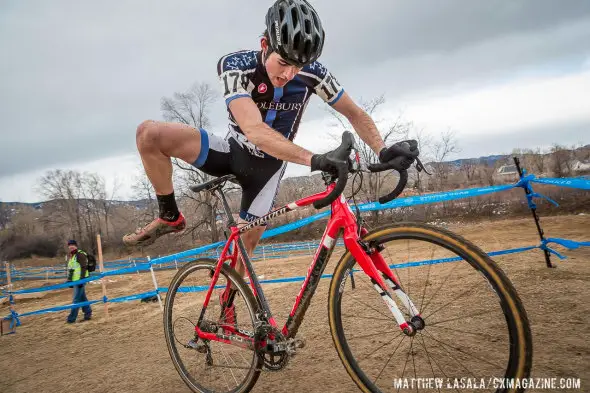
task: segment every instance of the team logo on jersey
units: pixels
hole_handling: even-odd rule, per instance
[[[259,93],[264,94],[267,90],[267,85],[265,83],[261,83],[261,84],[257,86],[259,87],[257,89]]]

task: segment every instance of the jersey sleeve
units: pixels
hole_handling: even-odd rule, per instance
[[[308,77],[308,79],[312,84],[315,93],[330,105],[334,105],[340,98],[344,92],[344,88],[340,85],[338,81],[325,66],[317,61],[303,68],[301,73]]]
[[[248,73],[252,72],[252,62],[256,60],[248,53],[235,53],[224,56],[220,59],[217,66],[218,75],[222,88],[224,98],[227,106],[234,99],[242,97],[251,97],[251,89]]]

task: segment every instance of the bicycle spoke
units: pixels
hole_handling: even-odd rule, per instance
[[[429,321],[428,326],[434,326],[449,322],[455,321],[461,319],[462,319],[483,315],[489,314],[489,310],[483,310],[485,311],[476,312],[476,313],[464,316],[460,316],[453,318],[445,320],[439,321],[430,322]]]
[[[420,337],[422,346],[423,347],[427,357],[428,362],[430,366],[433,376],[433,378],[437,378],[436,377],[432,363],[431,359],[430,354],[429,354],[424,342],[424,337],[423,339],[422,334],[417,335]],[[437,385],[437,389],[440,393],[440,389]]]
[[[454,271],[459,265],[457,262],[453,267],[449,273],[445,278],[441,284],[441,285],[435,292],[428,302],[426,304],[422,310],[420,310],[423,315],[425,311],[426,310],[430,303],[442,288],[444,285],[448,280],[448,279]]]
[[[477,281],[475,284],[466,291],[462,293],[458,296],[437,309],[433,312],[431,313],[427,316],[423,317],[423,319],[429,318],[430,317],[442,309],[448,306],[453,303],[457,300],[463,297],[467,294],[472,292],[479,284]]]
[[[239,352],[240,355],[244,361],[247,366],[249,363],[247,359],[246,359],[242,353],[242,351]],[[251,367],[246,368],[249,370],[250,368]]]
[[[411,295],[410,288],[410,281],[411,283],[410,274],[411,268],[407,268],[407,275],[408,279],[407,284],[408,284],[406,289],[403,291],[407,293],[408,298],[410,298],[410,293]],[[407,250],[408,254],[407,259],[408,263],[411,259],[410,258],[410,241],[408,238],[407,243]]]
[[[410,348],[410,352],[409,350],[407,357],[406,355],[406,359],[404,363],[404,367],[402,371],[401,378],[402,379],[403,379],[405,372],[405,371],[409,357],[412,351],[413,337],[411,337]],[[399,392],[399,387],[398,390]]]
[[[419,310],[422,314],[422,307],[424,303],[426,291],[428,285],[428,281],[430,276],[430,272],[432,267],[432,264],[428,264],[428,268],[426,280],[424,284],[424,288],[420,304]],[[434,256],[434,251],[435,249],[436,248],[432,247],[432,252],[430,256],[430,260],[433,260]]]
[[[428,325],[429,328],[434,327],[438,329],[442,329],[460,333],[461,335],[466,334],[482,337],[490,341],[492,341],[498,339],[498,337],[495,337],[488,334],[475,332],[464,330],[459,330],[437,325]]]
[[[350,340],[354,339],[370,337],[380,334],[380,332],[375,332],[364,335],[348,337],[347,339]],[[390,330],[385,332],[385,333],[392,332],[392,333],[396,331],[397,330]]]
[[[404,337],[408,337],[407,336],[400,332],[397,336],[395,336],[389,341],[384,344],[383,344],[377,348],[372,352],[368,354],[361,359],[359,360],[364,360],[378,351],[382,348],[391,343],[392,341],[401,336],[403,336],[402,339],[398,345],[403,341]]]
[[[383,319],[385,318],[366,317],[358,315],[354,315],[342,314],[343,318],[344,316],[354,318],[359,318],[371,320],[379,321],[383,321],[392,322],[390,321],[396,322],[393,318]],[[397,326],[397,323],[396,324]]]
[[[398,269],[394,266],[398,264],[396,263],[391,263],[394,265],[393,269],[398,280],[401,288],[405,288],[405,286],[402,281],[401,278],[401,274],[400,276]],[[391,255],[389,249],[386,248],[385,251],[387,251],[387,255],[389,256],[391,262],[394,262],[395,260]]]
[[[466,355],[473,357],[473,358],[481,361],[497,368],[502,368],[502,366],[493,363],[484,358],[476,356],[468,352],[461,349],[462,348],[455,347],[440,340],[434,337],[431,333],[424,331],[431,338],[435,341],[445,346],[460,352]]]
[[[237,385],[238,383],[238,382],[236,378],[230,365],[224,350],[223,347],[220,347],[221,351],[228,366],[229,369],[230,367],[230,372],[236,383]],[[229,389],[229,386],[228,387]]]
[[[440,342],[434,338],[433,339],[432,335],[425,331],[424,332],[425,334],[435,341],[438,342],[443,345],[442,348],[447,352],[448,356],[456,362],[468,372],[471,376],[475,378],[475,376],[473,372],[465,366],[454,356],[450,353],[446,347],[447,345],[444,343]]]
[[[416,366],[415,361],[415,357],[413,353],[413,343],[415,336],[413,336],[411,341],[411,345],[410,352],[412,356],[412,360],[414,371],[414,377],[416,381],[417,379]],[[418,391],[417,385],[416,388]]]
[[[446,378],[450,378],[449,377],[445,372],[444,370],[437,361],[436,358],[433,353],[431,356],[432,359],[437,366],[438,368],[443,374]],[[426,348],[426,343],[422,334],[420,334],[420,336],[424,344],[423,344]]]
[[[526,320],[516,313],[514,309],[506,309],[503,299],[511,297],[517,310],[523,308],[507,282],[507,287],[492,292],[486,288],[495,288],[498,280],[505,282],[501,270],[496,277],[485,274],[495,263],[468,242],[445,230],[426,225],[411,225],[393,225],[370,234],[372,241],[380,246],[387,265],[395,265],[391,269],[404,294],[399,293],[402,306],[401,311],[404,318],[411,317],[414,304],[425,324],[422,328],[417,317],[412,323],[418,330],[414,336],[407,336],[402,332],[392,339],[370,332],[358,319],[380,326],[387,322],[381,319],[388,313],[386,308],[379,306],[361,283],[362,290],[351,293],[339,290],[337,284],[331,285],[331,295],[340,300],[330,304],[330,311],[335,305],[337,314],[331,314],[330,321],[339,355],[343,362],[356,365],[353,371],[360,379],[355,379],[363,391],[434,391],[440,393],[444,390],[439,384],[434,388],[419,384],[397,383],[398,378],[420,380],[423,376],[444,377],[451,380],[460,376],[490,376],[506,370],[507,376],[529,375],[530,367],[521,360],[530,361],[530,330]],[[356,264],[353,256],[336,270],[339,280]],[[518,351],[511,350],[508,341],[517,328],[522,328],[523,335],[518,336],[512,344]],[[449,387],[451,391],[462,393],[469,390],[459,384]],[[507,322],[520,317],[521,324],[515,327]],[[518,371],[501,365],[518,364]],[[384,331],[388,334],[395,330],[392,323]],[[386,316],[391,322],[395,321],[392,314]],[[406,307],[406,299],[405,295],[412,306]],[[432,259],[444,263],[429,263]],[[397,386],[390,385],[392,377]],[[415,264],[409,261],[424,261]],[[409,344],[404,337],[410,337]],[[350,315],[350,322],[345,320]]]
[[[398,344],[396,348],[385,364],[381,370],[378,375],[373,382],[374,383],[379,379],[384,370],[395,354],[399,348],[401,344],[407,336],[403,334],[402,338]],[[392,340],[390,342],[394,340],[392,338]]]
[[[226,392],[240,390],[254,378],[258,378],[260,359],[254,356],[252,351],[237,345],[216,340],[208,341],[199,341],[198,345],[205,349],[204,354],[194,348],[184,349],[186,343],[194,334],[194,323],[189,325],[189,321],[198,319],[202,309],[205,293],[190,291],[191,287],[198,288],[207,288],[211,281],[211,262],[197,261],[192,269],[179,270],[172,282],[168,293],[175,296],[172,304],[167,304],[165,312],[168,316],[165,321],[166,326],[177,326],[167,338],[168,342],[172,341],[179,351],[170,354],[185,367],[181,374],[196,382],[194,388],[204,391]],[[252,300],[246,296],[247,292],[226,273],[221,271],[217,284],[202,318],[201,328],[207,332],[223,331],[228,336],[243,337],[242,333],[233,332],[234,327],[243,332],[253,332]],[[229,284],[237,291],[232,298],[231,308],[225,307],[220,297]],[[178,319],[181,324],[175,324]],[[255,366],[257,371],[252,372]]]
[[[234,360],[232,356],[229,356],[230,359],[235,366],[234,368],[237,370],[243,370],[243,368],[239,367],[235,360]],[[245,374],[242,373],[242,377],[245,377]],[[241,351],[238,352],[241,354]]]
[[[380,310],[376,309],[376,308],[369,305],[359,300],[354,297],[352,297],[352,300],[356,301],[369,308],[386,317],[390,320],[396,321],[395,320],[392,315],[389,315],[384,313]]]

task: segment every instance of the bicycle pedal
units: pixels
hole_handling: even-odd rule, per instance
[[[295,338],[293,342],[294,348],[299,349],[301,349],[305,347],[306,345],[306,340],[303,338]]]

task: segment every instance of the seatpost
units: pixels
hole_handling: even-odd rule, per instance
[[[228,225],[229,227],[233,227],[237,226],[237,224],[232,216],[230,208],[221,187],[215,188],[215,192],[217,192],[218,196],[221,200],[227,217],[228,217]]]

